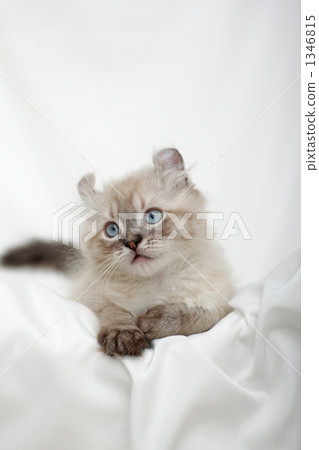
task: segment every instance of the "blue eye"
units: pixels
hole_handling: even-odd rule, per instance
[[[119,228],[117,224],[115,222],[111,222],[107,224],[105,228],[106,235],[112,238],[116,236],[119,232]]]
[[[159,222],[162,219],[163,215],[162,211],[155,209],[148,211],[145,216],[146,218],[146,222],[149,224],[155,224]]]

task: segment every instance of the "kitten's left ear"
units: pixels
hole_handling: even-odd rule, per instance
[[[85,204],[92,204],[96,195],[96,192],[94,188],[95,182],[95,175],[92,173],[85,176],[79,181],[78,186],[78,191],[81,197],[81,198]]]
[[[174,148],[166,148],[161,150],[153,156],[153,162],[156,169],[165,176],[166,174],[174,176],[178,182],[178,184],[184,186],[188,184],[188,180],[187,175],[185,171],[184,162],[182,156],[178,150]]]
[[[178,170],[184,170],[184,162],[182,156],[178,150],[174,148],[166,148],[161,150],[153,156],[153,162],[155,167],[157,167],[163,171]]]

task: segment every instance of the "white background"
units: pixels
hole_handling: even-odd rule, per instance
[[[0,250],[32,237],[51,238],[51,215],[66,204],[77,199],[76,185],[80,177],[94,168],[108,180],[151,161],[151,152],[164,146],[176,146],[184,155],[187,165],[194,164],[193,175],[194,180],[220,158],[197,182],[210,199],[210,210],[223,212],[227,218],[231,211],[240,212],[253,238],[246,242],[236,235],[224,244],[240,285],[260,279],[279,261],[299,247],[300,63],[300,4],[295,0],[161,1],[144,0],[134,1],[6,1],[0,0],[0,203],[1,219]],[[276,413],[269,414],[261,408],[248,409],[249,421],[242,420],[242,403],[233,406],[233,397],[213,382],[220,377],[217,355],[229,366],[233,377],[223,377],[223,381],[241,389],[241,383],[233,383],[243,370],[253,384],[271,374],[271,383],[263,388],[268,394],[275,378],[282,383],[276,391],[284,400],[279,403],[289,413],[299,415],[298,405],[289,403],[298,396],[277,365],[269,372],[269,354],[274,357],[271,346],[260,346],[261,353],[252,354],[258,341],[250,326],[231,315],[208,333],[189,338],[175,337],[155,343],[156,355],[149,349],[140,361],[126,361],[129,372],[124,371],[121,361],[108,358],[96,351],[95,317],[79,305],[40,340],[38,331],[52,326],[57,313],[70,307],[68,302],[36,284],[21,286],[15,271],[10,295],[6,289],[2,297],[3,336],[1,340],[5,367],[9,358],[20,358],[7,374],[3,385],[6,429],[9,442],[21,442],[34,448],[32,439],[47,439],[47,429],[55,439],[87,448],[85,437],[101,439],[101,448],[105,448],[104,432],[126,439],[129,407],[140,404],[145,385],[141,381],[152,369],[160,382],[168,376],[169,385],[181,366],[181,354],[188,369],[200,369],[197,359],[207,347],[215,356],[209,360],[204,352],[204,364],[211,362],[209,369],[200,372],[209,379],[209,394],[219,395],[231,424],[234,411],[239,413],[241,426],[248,427],[247,436],[272,437],[274,428],[294,440],[293,421],[286,421],[288,432],[283,432],[280,408],[261,396],[259,405],[270,407]],[[293,311],[290,291],[285,297],[278,291],[273,315],[269,316],[271,341],[275,338],[273,326],[282,326],[282,341],[298,355],[298,346],[290,340],[285,328]],[[248,292],[268,293],[260,284],[240,292],[244,308],[255,307]],[[306,310],[314,319],[308,328],[310,342],[317,327],[317,315],[313,313],[313,290],[305,297],[311,302]],[[194,401],[185,409],[171,397],[167,405],[178,404],[184,412],[193,412]],[[262,417],[258,427],[252,425],[259,412],[267,414],[269,422]],[[278,306],[284,298],[287,304],[278,323]],[[305,431],[316,431],[316,413]],[[205,383],[197,383],[190,377],[190,387],[206,387]],[[149,377],[151,395],[159,384]],[[193,343],[198,342],[198,352],[189,358]],[[263,307],[272,309],[272,304],[266,295]],[[175,353],[181,339],[186,351]],[[245,360],[237,347],[243,345],[247,351]],[[167,370],[166,360],[171,358],[176,365]],[[251,347],[247,345],[246,328],[250,331]],[[37,344],[20,357],[35,340]],[[20,432],[13,436],[10,430],[19,428]],[[114,416],[115,404],[122,406]],[[233,348],[238,366],[233,365]],[[144,417],[134,413],[137,422]]]
[[[318,171],[307,171],[307,156],[308,141],[307,130],[307,120],[304,116],[308,113],[307,97],[308,81],[316,81],[316,91],[318,91],[319,74],[318,69],[318,31],[319,3],[313,0],[303,0],[301,10],[301,69],[302,74],[301,107],[301,162],[302,184],[302,278],[301,292],[303,309],[302,318],[302,409],[302,436],[303,448],[310,449],[319,446],[319,438],[317,430],[317,421],[314,414],[315,402],[319,397],[318,374],[318,359],[313,357],[319,339],[318,318],[318,304],[315,299],[319,298],[317,257],[319,246],[318,230],[319,226],[318,199],[319,185]],[[309,52],[306,41],[306,16],[316,16],[316,45],[314,49],[316,54],[316,64],[315,68],[305,65],[306,58],[305,54]],[[314,80],[310,79],[310,70],[313,70]],[[316,102],[318,106],[318,93],[316,93]],[[318,163],[318,151],[316,151],[316,160]],[[316,132],[318,136],[318,120]]]
[[[55,211],[77,198],[76,185],[79,178],[92,169],[86,160],[106,179],[118,176],[151,161],[151,151],[167,146],[175,146],[180,149],[188,165],[195,164],[192,177],[196,180],[235,141],[234,145],[198,181],[198,185],[210,198],[210,210],[224,212],[227,219],[231,211],[240,212],[253,238],[250,242],[236,235],[224,243],[240,285],[260,279],[278,262],[299,246],[299,175],[300,119],[299,108],[300,80],[291,86],[300,75],[299,2],[295,0],[241,1],[141,1],[17,1],[1,2],[0,51],[1,144],[0,191],[1,222],[0,249],[32,237],[51,237],[51,217]]]

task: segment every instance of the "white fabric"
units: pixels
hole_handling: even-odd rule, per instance
[[[98,351],[96,341],[97,321],[93,313],[81,304],[74,304],[52,289],[35,282],[36,274],[1,272],[0,297],[1,318],[0,331],[1,370],[0,387],[1,428],[0,433],[1,448],[8,450],[86,450],[92,448],[96,450],[207,450],[291,450],[299,448],[299,375],[295,369],[299,370],[299,254],[294,254],[274,270],[265,281],[247,286],[239,291],[231,302],[240,312],[233,312],[208,332],[188,337],[175,336],[155,341],[154,348],[147,349],[141,358],[110,358]]]

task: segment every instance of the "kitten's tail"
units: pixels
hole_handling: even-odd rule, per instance
[[[64,272],[70,272],[77,266],[81,259],[81,254],[79,250],[61,243],[35,240],[25,245],[13,248],[9,250],[1,257],[0,262],[2,266],[11,267],[20,267],[25,266],[49,268]]]

